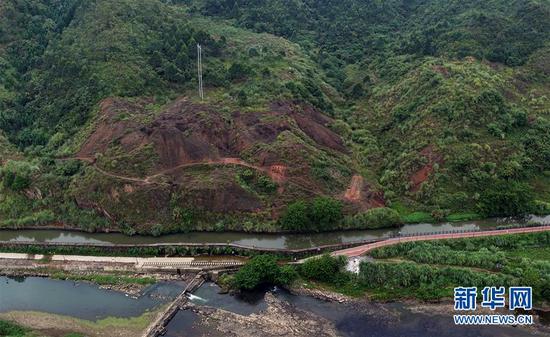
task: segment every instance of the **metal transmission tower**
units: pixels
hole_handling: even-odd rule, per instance
[[[197,63],[198,79],[199,91],[199,95],[202,101],[204,98],[203,83],[202,62],[202,48],[200,44],[197,44]]]

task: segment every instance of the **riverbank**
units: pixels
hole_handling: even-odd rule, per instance
[[[458,337],[466,335],[463,328],[455,326],[452,320],[452,306],[449,302],[423,303],[415,301],[389,302],[370,301],[367,297],[355,298],[340,295],[326,290],[293,288],[290,293],[273,287],[264,292],[242,296],[223,294],[218,294],[220,290],[211,283],[207,283],[190,296],[192,302],[187,302],[182,311],[178,312],[167,328],[166,337],[258,337],[278,337],[282,336],[301,337],[319,336],[324,337],[342,336],[346,337],[361,336],[368,333],[383,337],[405,335],[409,337],[432,336],[425,330],[427,325],[446,332],[438,336]],[[149,324],[168,304],[163,304],[136,316],[124,318],[105,317],[95,320],[70,317],[66,315],[25,310],[16,310],[0,313],[0,320],[10,320],[24,326],[31,327],[40,335],[52,337],[60,337],[70,333],[78,333],[88,337],[133,337],[140,336]],[[479,330],[479,334],[469,334],[479,336],[524,337],[549,334],[550,330],[537,322],[532,328],[492,327],[471,327]],[[85,301],[79,301],[81,307],[85,308],[90,304]],[[63,297],[69,295],[56,291],[56,296]],[[83,289],[74,294],[84,294]]]
[[[54,314],[50,313],[30,311],[13,311],[5,313],[0,313],[0,319],[10,321],[27,328],[40,335],[56,337],[76,333],[88,337],[135,337],[140,335],[154,318],[163,308],[160,308],[153,311],[145,313],[139,317],[127,318],[118,318],[112,317],[94,321],[80,319],[68,316]]]
[[[371,227],[357,226],[338,226],[322,231],[326,233],[335,232],[374,229],[386,229],[397,228],[404,224],[415,225],[413,224],[430,223],[435,224],[448,222],[483,221],[492,221],[496,219],[484,218],[478,214],[472,213],[460,213],[452,214],[439,221],[430,214],[425,212],[411,212],[406,214],[401,215],[401,220],[395,223],[390,223],[384,226],[375,226]],[[0,224],[0,230],[57,230],[72,231],[94,233],[122,233],[129,236],[135,236],[136,233],[130,233],[118,227],[94,227],[93,232],[81,227],[60,222],[53,222],[55,223],[43,224],[35,226],[29,225],[10,225]],[[312,234],[307,232],[286,229],[281,227],[272,226],[267,226],[263,227],[259,226],[255,226],[245,229],[247,230],[224,229],[224,232],[237,233],[262,234]],[[210,226],[196,231],[209,233],[220,232],[215,226]],[[137,235],[145,235],[158,236],[150,233],[137,233]],[[177,232],[166,232],[161,235],[179,234]]]
[[[168,243],[106,243],[93,240],[86,242],[71,242],[20,240],[19,237],[8,241],[0,240],[0,252],[51,255],[79,255],[102,256],[144,257],[159,256],[186,256],[209,255],[229,255],[252,256],[260,254],[274,254],[284,258],[299,259],[332,251],[341,251],[346,254],[361,254],[361,250],[352,247],[367,245],[375,247],[377,241],[394,242],[400,242],[401,240],[414,241],[433,238],[448,238],[493,235],[500,235],[507,232],[523,232],[545,230],[550,226],[541,224],[540,225],[526,226],[510,228],[506,227],[489,231],[461,227],[452,230],[408,233],[388,234],[376,237],[368,236],[361,240],[343,240],[339,243],[320,245],[316,245],[309,237],[303,236],[301,240],[308,239],[309,245],[305,248],[294,249],[284,248],[269,248],[253,245],[246,245],[235,243],[184,243],[180,242]],[[0,238],[5,234],[0,231]]]
[[[62,280],[68,280],[78,282],[86,282],[97,285],[101,288],[121,292],[131,296],[136,296],[144,289],[148,286],[160,281],[169,281],[182,280],[182,275],[158,274],[142,274],[122,272],[104,272],[102,273],[86,271],[73,271],[69,272],[45,267],[31,270],[25,269],[17,269],[18,268],[2,268],[0,271],[0,276],[5,276],[11,278],[38,277],[48,278]]]
[[[260,336],[264,337],[287,336],[298,337],[321,336],[342,336],[347,337],[372,335],[383,337],[405,336],[410,337],[424,337],[429,336],[452,337],[474,336],[479,337],[525,337],[549,334],[549,330],[545,326],[537,324],[530,328],[498,326],[481,326],[463,327],[455,325],[451,313],[442,311],[449,303],[389,302],[370,301],[366,298],[342,298],[341,295],[325,291],[313,291],[293,288],[290,293],[276,287],[255,295],[226,295],[215,294],[221,289],[205,284],[206,288],[198,290],[192,304],[176,315],[173,321],[168,327],[166,337],[178,337],[184,335],[188,337],[247,337]],[[414,305],[424,305],[425,310],[416,309]]]
[[[324,288],[320,286],[312,287],[308,284],[309,288],[302,285],[292,287],[288,290],[294,295],[299,296],[307,296],[324,301],[337,303],[353,307],[360,307],[370,303],[393,303],[405,306],[410,312],[429,315],[436,313],[451,319],[452,316],[457,313],[454,309],[454,301],[450,298],[445,298],[428,302],[415,299],[385,300],[386,301],[374,300],[367,294],[360,297],[347,296],[343,294]],[[550,308],[544,309],[535,309],[529,312],[534,318],[534,324],[521,326],[523,330],[537,334],[550,334],[550,322],[547,318]],[[487,308],[478,307],[475,313],[483,315],[498,314],[506,315],[511,313],[505,308],[492,311]]]
[[[260,237],[287,236],[299,235],[312,236],[319,236],[329,234],[362,232],[366,231],[375,232],[402,232],[409,233],[408,229],[416,226],[437,228],[446,227],[453,227],[476,226],[488,229],[503,225],[526,225],[532,223],[550,223],[550,215],[543,216],[531,215],[522,218],[514,217],[492,218],[481,218],[472,216],[472,214],[458,214],[455,216],[451,216],[443,221],[437,221],[425,213],[419,212],[415,212],[408,215],[410,219],[403,221],[402,225],[392,225],[382,228],[336,228],[320,232],[302,232],[282,229],[277,231],[242,231],[226,230],[194,231],[183,233],[164,233],[159,236],[135,234],[130,235],[118,228],[95,228],[93,232],[77,226],[67,224],[57,223],[48,225],[26,226],[0,226],[0,242],[2,232],[11,231],[21,231],[25,232],[42,231],[57,231],[87,234],[120,234],[132,241],[139,242],[143,240],[161,241],[165,238],[169,237],[186,236],[190,237],[203,234],[207,235],[215,236],[227,234],[230,238],[236,235],[242,235],[243,237],[259,235]],[[225,240],[215,242],[227,242]],[[192,242],[190,241],[180,241],[183,242]]]

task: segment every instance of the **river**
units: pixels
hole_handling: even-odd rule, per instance
[[[388,337],[406,336],[411,337],[507,337],[519,337],[536,336],[527,330],[511,327],[459,327],[455,326],[451,315],[429,314],[415,312],[405,305],[398,303],[378,303],[364,302],[359,305],[328,302],[305,296],[296,296],[280,289],[275,289],[274,293],[277,298],[291,304],[293,308],[315,314],[333,323],[338,333],[344,337],[361,337],[365,336]],[[198,305],[215,307],[242,315],[258,314],[267,307],[261,292],[242,297],[218,293],[219,289],[217,285],[211,283],[207,283],[195,292],[196,297],[191,300]],[[199,323],[200,317],[192,311],[188,310],[179,312],[168,326],[166,337],[200,337],[204,336],[223,337],[223,334],[212,331],[206,331],[205,327]]]
[[[183,284],[172,282],[163,282],[146,288],[138,298],[132,298],[118,292],[102,289],[95,285],[83,282],[75,282],[32,277],[22,278],[14,278],[0,277],[0,313],[16,310],[44,312],[75,317],[92,321],[108,317],[135,317],[153,309],[175,297],[178,292],[182,290]],[[405,336],[410,337],[467,337],[482,336],[521,337],[534,336],[529,332],[521,328],[487,327],[456,327],[452,321],[452,317],[447,315],[417,313],[412,311],[406,305],[397,303],[377,303],[363,302],[361,306],[321,301],[310,297],[293,295],[283,290],[277,289],[272,291],[277,298],[290,304],[293,308],[312,313],[333,323],[339,335],[346,337],[372,336],[383,337]],[[197,305],[217,308],[243,315],[260,314],[268,308],[264,298],[264,292],[251,293],[240,297],[219,293],[219,287],[212,283],[206,283],[194,293],[191,300]],[[178,313],[167,327],[166,337],[200,337],[204,336],[219,337],[228,336],[208,328],[200,324],[200,316],[189,309]]]
[[[184,284],[173,282],[161,282],[146,288],[138,298],[132,298],[123,293],[100,288],[96,285],[85,282],[77,282],[36,277],[6,277],[0,276],[0,312],[17,311],[37,311],[69,316],[93,321],[109,317],[135,317],[175,298],[184,288]]]
[[[260,248],[296,249],[309,248],[324,245],[344,243],[374,239],[383,238],[400,232],[404,234],[415,234],[444,231],[486,229],[501,225],[516,223],[525,223],[529,221],[541,223],[550,223],[550,216],[542,217],[531,216],[524,219],[503,218],[464,222],[429,224],[431,223],[413,224],[405,225],[397,229],[363,230],[341,231],[325,233],[291,234],[259,234],[232,232],[194,232],[183,234],[164,235],[159,237],[145,236],[128,236],[118,233],[90,233],[74,231],[56,230],[0,230],[0,241],[25,241],[71,243],[135,244],[160,243],[231,243]]]

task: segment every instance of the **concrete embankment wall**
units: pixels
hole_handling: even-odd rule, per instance
[[[252,247],[235,244],[211,243],[207,244],[193,243],[171,243],[149,244],[109,244],[87,243],[65,243],[43,242],[28,242],[0,241],[0,252],[5,252],[52,255],[56,254],[77,255],[114,256],[186,256],[209,255],[225,255],[248,256],[260,254],[273,254],[289,258],[300,258],[332,251],[344,249],[375,242],[379,240],[370,240],[366,241],[336,244],[303,249],[278,249],[270,248]]]

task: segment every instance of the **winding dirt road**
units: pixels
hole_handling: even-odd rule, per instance
[[[286,167],[283,165],[259,166],[248,163],[239,158],[224,157],[217,160],[211,160],[186,163],[172,167],[142,178],[120,175],[105,170],[99,167],[93,158],[77,156],[78,157],[60,158],[62,160],[78,160],[89,163],[95,170],[104,175],[121,180],[149,185],[150,184],[166,184],[162,182],[156,181],[154,179],[173,172],[179,169],[203,165],[233,165],[245,167],[262,172],[270,176],[280,189],[284,182],[288,182],[314,194],[321,193],[307,184],[300,181],[299,178],[295,177],[289,179],[285,175]]]
[[[351,248],[337,251],[331,253],[332,256],[342,256],[353,257],[360,256],[376,248],[378,248],[393,245],[405,242],[438,240],[449,239],[466,238],[492,236],[495,236],[511,234],[530,233],[537,232],[550,231],[550,226],[540,226],[538,227],[514,228],[513,229],[472,232],[445,234],[423,235],[419,236],[403,237],[393,238],[377,242]]]

